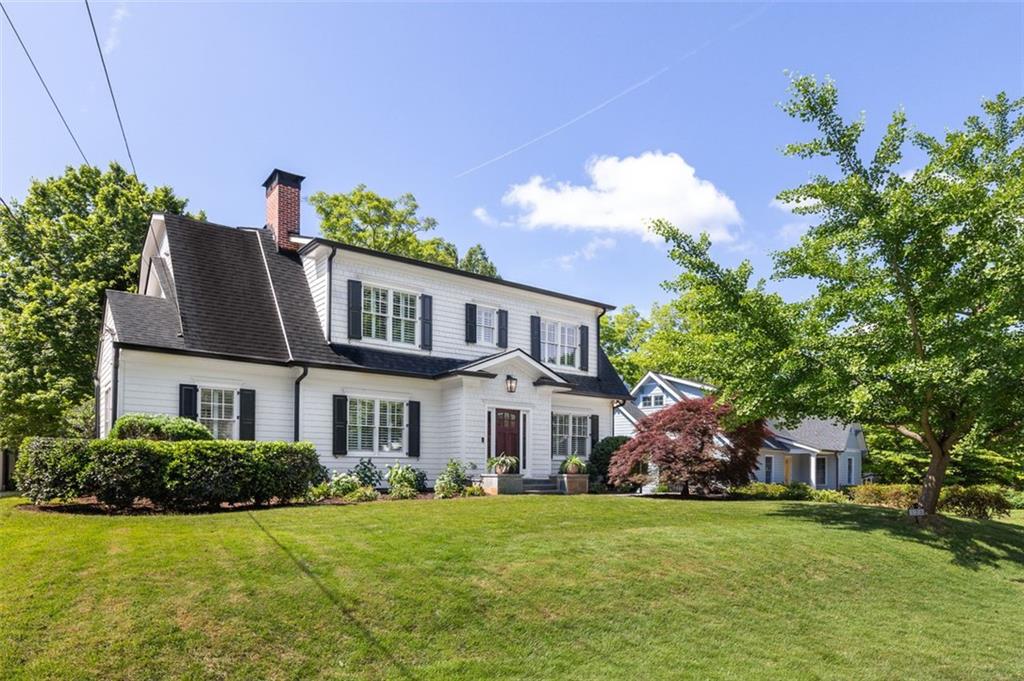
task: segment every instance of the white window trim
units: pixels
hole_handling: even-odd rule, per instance
[[[665,397],[663,393],[652,393],[651,398],[652,402],[652,406],[657,407],[663,407],[665,403]]]
[[[409,440],[408,435],[408,413],[409,399],[405,397],[384,395],[348,394],[348,405],[347,409],[351,409],[352,402],[358,400],[372,401],[374,403],[373,410],[374,419],[373,432],[373,444],[370,450],[353,448],[348,441],[348,433],[346,433],[346,443],[349,454],[355,454],[365,458],[377,457],[384,458],[396,458],[407,457]],[[402,404],[403,414],[403,427],[402,446],[401,450],[384,452],[379,450],[380,424],[380,402],[392,402]],[[351,412],[346,412],[346,422],[349,418]]]
[[[237,440],[239,433],[239,421],[240,415],[239,408],[240,390],[238,386],[233,386],[218,384],[205,384],[199,383],[197,387],[196,402],[197,422],[202,423],[202,394],[203,390],[216,390],[234,393],[233,404],[233,412],[231,435],[228,440]],[[225,419],[215,419],[218,420],[227,420]]]
[[[498,308],[488,305],[476,304],[477,315],[476,324],[476,334],[477,344],[489,347],[497,347],[499,331],[498,312]],[[483,311],[491,312],[493,316],[493,337],[491,342],[484,340],[481,334],[480,316]]]
[[[420,349],[421,337],[421,303],[420,298],[422,293],[392,285],[362,280],[362,297],[360,301],[360,320],[364,322],[363,317],[366,313],[364,307],[365,293],[366,289],[378,289],[387,291],[388,309],[385,325],[386,339],[373,338],[367,334],[367,329],[363,323],[362,336],[361,340],[368,343],[408,349]],[[409,343],[392,340],[393,329],[392,325],[394,305],[393,300],[394,292],[413,296],[415,302],[414,327],[414,341]]]
[[[579,370],[580,362],[580,332],[579,327],[584,325],[583,324],[566,321],[565,320],[541,316],[540,339],[542,362],[547,365],[568,369]],[[565,364],[558,362],[548,362],[544,356],[543,349],[546,343],[545,339],[544,328],[544,324],[554,324],[575,329],[576,343],[573,364]],[[560,330],[558,334],[559,341],[561,337]],[[557,344],[561,347],[560,342]]]
[[[578,419],[582,419],[586,426],[586,433],[583,448],[583,452],[575,454],[581,458],[589,459],[592,439],[591,435],[591,414],[587,413],[568,411],[558,411],[552,410],[551,414],[552,428],[553,431],[553,423],[556,416],[569,418],[569,429],[567,437],[568,441],[565,456],[556,452],[554,433],[550,433],[551,437],[550,448],[551,458],[554,460],[561,460],[573,455],[572,440],[581,436],[574,435],[574,420]]]
[[[765,483],[773,483],[775,464],[774,455],[764,455],[764,464],[762,474],[762,478]]]

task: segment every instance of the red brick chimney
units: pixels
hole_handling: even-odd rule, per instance
[[[272,231],[279,250],[298,250],[299,244],[293,243],[290,237],[299,235],[300,223],[301,183],[304,177],[276,169],[275,168],[263,184],[266,189],[266,227]]]

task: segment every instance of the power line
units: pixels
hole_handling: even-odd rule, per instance
[[[45,91],[58,114],[64,126],[86,164],[91,165],[83,152],[82,148],[61,111],[45,81],[20,35],[13,23],[5,7],[0,2],[0,8],[29,61]]]
[[[112,86],[111,81],[93,18],[88,0],[84,0],[95,41],[108,86],[124,143],[131,166],[133,174],[138,178],[135,166],[129,146],[122,120]]]

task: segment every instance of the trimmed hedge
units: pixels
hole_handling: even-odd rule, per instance
[[[940,494],[940,509],[949,512],[965,517],[977,519],[988,519],[1001,516],[1008,516],[1013,507],[1010,497],[1005,489],[997,485],[984,485],[962,486],[957,485],[944,487]]]
[[[752,482],[749,484],[733,488],[730,493],[734,498],[764,500],[794,500],[803,501],[812,499],[814,491],[810,486],[804,483],[777,484],[773,483]]]
[[[327,481],[326,470],[320,465],[314,447],[308,443],[220,441],[216,440],[167,442],[148,440],[78,440],[31,438],[23,445],[18,464],[18,484],[28,498],[38,504],[57,499],[63,500],[94,495],[101,503],[120,508],[128,508],[138,499],[146,499],[157,505],[179,509],[214,507],[222,503],[266,503],[274,499],[287,501],[304,496],[311,485]]]
[[[200,423],[189,418],[147,414],[132,413],[124,415],[118,418],[109,435],[111,439],[140,439],[168,441],[212,440],[213,436],[207,427]]]
[[[67,500],[82,496],[82,473],[89,461],[88,440],[39,437],[30,437],[23,441],[15,467],[14,476],[18,490],[34,503],[39,504],[55,500]]]
[[[920,490],[919,486],[908,484],[881,484],[867,483],[850,488],[853,501],[859,504],[881,506],[905,510],[910,508],[917,502]]]

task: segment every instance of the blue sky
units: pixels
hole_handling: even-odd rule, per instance
[[[360,182],[387,196],[412,191],[443,234],[462,248],[482,241],[504,277],[641,309],[666,296],[659,285],[678,271],[643,228],[644,219],[665,216],[691,231],[709,230],[718,237],[714,253],[728,265],[748,257],[763,276],[770,272],[769,253],[797,237],[801,222],[771,202],[777,191],[800,183],[821,166],[781,156],[780,147],[810,133],[777,109],[787,85],[784,69],[835,78],[847,113],[867,112],[870,139],[876,139],[893,109],[903,106],[915,127],[934,134],[958,125],[1001,89],[1019,97],[1024,87],[1024,15],[1020,4],[780,4],[456,4],[380,5],[317,3],[94,3],[93,9],[140,178],[150,184],[168,184],[216,223],[257,226],[263,222],[262,180],[274,166],[307,176],[303,191],[347,191]],[[7,2],[6,6],[91,162],[127,161],[83,4]],[[22,197],[30,179],[53,175],[81,160],[6,24],[0,28],[0,195]],[[806,293],[806,284],[795,282],[778,287],[790,299]],[[316,232],[316,216],[305,207],[303,233]]]

